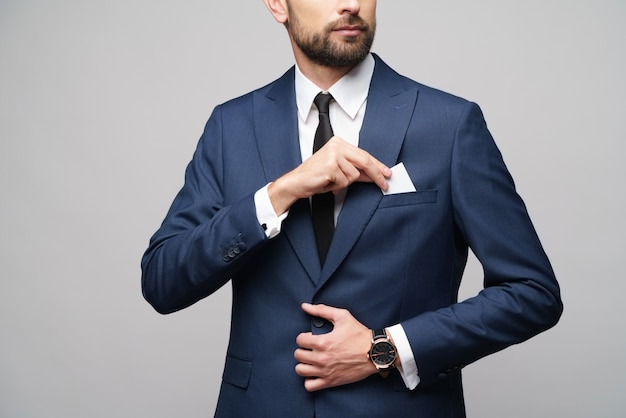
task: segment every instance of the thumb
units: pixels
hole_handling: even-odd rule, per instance
[[[326,305],[320,304],[315,305],[308,303],[302,303],[301,307],[304,312],[312,316],[320,317],[329,321],[333,324],[335,321],[335,312],[338,308],[333,308]]]

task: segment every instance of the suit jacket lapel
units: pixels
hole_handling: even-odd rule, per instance
[[[319,262],[308,201],[304,199],[293,205],[283,225],[283,231],[312,281],[321,287],[336,270],[348,254],[363,232],[382,198],[382,193],[374,184],[359,183],[350,186],[338,222],[327,260],[322,269]],[[417,100],[417,89],[408,87],[401,77],[376,56],[376,66],[368,94],[367,109],[360,135],[359,146],[390,167],[395,165]],[[299,144],[293,68],[270,86],[255,93],[253,114],[260,154],[267,181],[272,181],[301,163]]]
[[[294,74],[293,68],[265,90],[263,89],[255,93],[253,104],[254,121],[259,153],[265,172],[266,182],[273,181],[302,163],[298,137],[297,110],[295,97]],[[308,200],[303,199],[292,206],[289,214],[282,227],[282,231],[290,242],[311,280],[315,283],[319,280],[321,268],[318,257]]]
[[[402,78],[376,56],[376,66],[368,95],[366,112],[359,140],[359,146],[390,167],[396,164],[415,106],[418,92],[416,88],[409,88]],[[339,266],[348,254],[363,232],[382,198],[382,193],[376,185],[368,183],[354,183],[349,189],[337,223],[337,228],[334,235],[318,286],[322,286]]]
[[[265,89],[254,92],[253,103],[254,125],[257,138],[257,142],[267,181],[272,181],[301,163],[298,138],[297,116],[294,85],[294,72],[292,68],[275,82]]]

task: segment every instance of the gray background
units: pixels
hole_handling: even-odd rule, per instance
[[[0,417],[211,417],[218,391],[228,329],[230,293],[228,286],[204,301],[171,316],[159,316],[141,299],[139,259],[183,180],[183,172],[211,110],[217,104],[275,79],[293,62],[284,28],[275,23],[260,0],[235,1],[73,0],[0,0]],[[472,417],[626,417],[626,331],[624,325],[626,281],[623,275],[625,222],[624,165],[626,4],[623,0],[421,1],[380,0],[379,27],[374,49],[392,66],[405,75],[480,103],[562,283],[566,311],[558,326],[532,340],[485,359],[464,369],[468,416]],[[472,295],[480,288],[481,272],[475,261],[471,261],[462,296]]]

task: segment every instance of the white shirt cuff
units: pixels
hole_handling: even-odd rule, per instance
[[[289,210],[279,216],[275,212],[271,203],[268,192],[268,188],[269,184],[266,185],[255,193],[254,198],[257,219],[259,223],[263,228],[267,237],[272,238],[280,233],[283,220],[287,217]]]
[[[407,388],[411,390],[415,389],[419,384],[420,380],[416,363],[411,347],[403,327],[399,324],[387,328],[387,331],[393,340],[397,350],[401,363],[397,368]]]

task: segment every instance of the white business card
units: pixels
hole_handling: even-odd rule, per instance
[[[392,173],[391,177],[387,180],[389,187],[387,191],[383,191],[383,195],[389,195],[394,194],[416,192],[415,188],[403,163],[402,162],[391,168]]]

